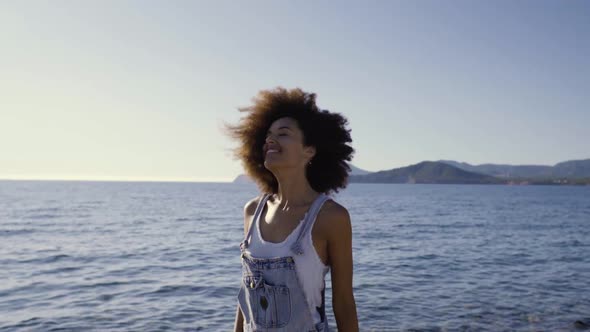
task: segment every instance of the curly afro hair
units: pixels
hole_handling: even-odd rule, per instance
[[[267,131],[273,122],[280,118],[287,117],[294,119],[303,133],[304,140],[303,145],[316,147],[316,153],[311,164],[307,166],[306,173],[307,180],[315,191],[322,193],[337,192],[341,188],[345,188],[350,170],[349,163],[355,150],[348,144],[352,142],[350,130],[346,128],[348,120],[340,114],[318,109],[316,102],[316,94],[305,92],[298,88],[289,90],[280,87],[270,90],[261,90],[253,100],[253,104],[248,107],[239,108],[239,111],[247,113],[236,125],[226,125],[229,135],[241,144],[234,150],[235,157],[242,161],[246,174],[254,180],[262,191],[268,193],[278,193],[278,182],[272,173],[264,167],[264,159],[262,147],[265,142]]]

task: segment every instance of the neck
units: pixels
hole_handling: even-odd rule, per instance
[[[298,171],[291,172],[287,170],[274,173],[278,183],[277,201],[282,209],[287,210],[291,207],[296,207],[310,204],[320,194],[312,188],[307,179],[304,172]]]

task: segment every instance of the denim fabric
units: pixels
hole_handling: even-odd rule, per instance
[[[238,302],[243,315],[243,331],[271,331],[324,332],[329,330],[327,320],[318,324],[314,324],[295,266],[295,262],[292,256],[272,258],[256,258],[245,252],[254,223],[240,246],[242,253],[242,280],[238,296]],[[294,255],[302,254],[301,243],[302,235],[314,219],[324,201],[329,198],[325,195],[320,195],[312,205],[301,231],[291,249]],[[253,220],[256,220],[261,212],[268,195],[260,201]]]

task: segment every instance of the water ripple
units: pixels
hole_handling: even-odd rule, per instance
[[[5,195],[0,200],[0,236],[0,331],[201,331],[231,330],[241,270],[238,245],[243,235],[241,216],[244,202],[257,194],[253,187],[227,184],[61,182],[15,182],[2,183]],[[354,289],[362,331],[575,331],[590,329],[590,291],[587,280],[590,274],[589,239],[590,188],[554,187],[353,185],[338,195],[337,200],[349,209],[353,221]],[[326,298],[328,317],[333,327],[335,322],[331,309],[331,281],[328,274]]]

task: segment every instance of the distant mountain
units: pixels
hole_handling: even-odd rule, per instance
[[[254,182],[251,178],[244,174],[239,174],[232,182],[232,183],[245,184],[253,184]]]
[[[414,165],[362,175],[354,175],[349,178],[350,183],[419,183],[456,184],[493,184],[506,183],[503,180],[487,175],[467,171],[449,164],[440,162],[425,161]]]
[[[557,164],[553,166],[553,176],[556,177],[579,178],[585,178],[590,177],[590,159],[586,159],[584,160],[574,160],[562,162]]]
[[[574,160],[562,162],[553,166],[539,165],[515,165],[489,164],[473,165],[466,163],[449,160],[431,161],[425,161],[414,165],[388,170],[376,172],[371,172],[361,169],[350,164],[351,172],[349,179],[349,183],[421,183],[444,184],[585,184],[590,185],[590,159],[584,160]],[[243,174],[235,178],[234,183],[254,183],[249,177]]]
[[[438,161],[468,171],[489,175],[502,178],[569,178],[573,179],[578,178],[585,178],[590,177],[590,159],[584,160],[574,160],[559,163],[553,166],[539,165],[514,165],[492,164],[471,165],[471,164],[449,160]]]
[[[364,170],[357,167],[351,164],[349,164],[349,165],[351,169],[350,175],[363,175],[371,173],[370,171]]]

